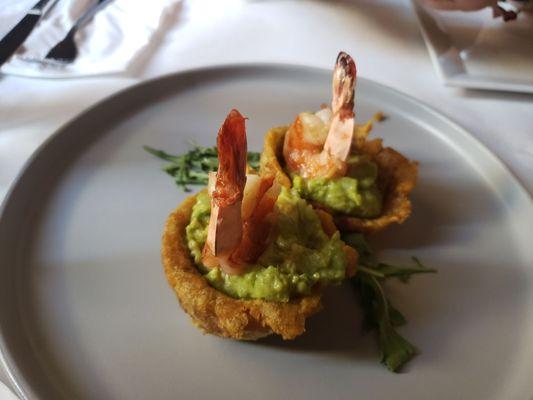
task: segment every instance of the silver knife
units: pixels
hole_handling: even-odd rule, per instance
[[[51,0],[39,0],[26,15],[0,42],[0,66],[6,62],[16,51],[29,35],[40,19],[47,4]]]

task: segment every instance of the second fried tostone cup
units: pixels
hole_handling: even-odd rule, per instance
[[[372,120],[363,125],[356,125],[355,130],[352,151],[361,154],[368,155],[372,161],[376,163],[378,167],[377,185],[383,195],[383,207],[380,215],[374,218],[362,218],[336,213],[332,213],[334,221],[340,231],[349,232],[359,232],[365,234],[371,234],[381,231],[393,223],[402,223],[411,215],[411,203],[408,196],[416,185],[418,173],[418,162],[410,160],[397,151],[389,147],[384,147],[382,138],[368,140],[368,136],[372,128]],[[265,136],[263,150],[260,160],[260,174],[274,176],[281,185],[291,188],[292,182],[283,157],[283,150],[285,135],[290,126],[281,126],[270,129]],[[317,208],[324,208],[321,204],[314,202],[313,206]]]

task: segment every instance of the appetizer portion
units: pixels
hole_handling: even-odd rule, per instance
[[[333,215],[336,224],[341,230],[373,233],[383,229],[391,223],[402,223],[410,214],[412,206],[407,196],[416,183],[418,165],[393,149],[384,147],[381,139],[367,140],[372,126],[371,122],[364,125],[355,125],[354,96],[356,77],[356,65],[348,54],[340,52],[333,73],[333,97],[331,107],[324,106],[316,113],[301,112],[290,126],[274,128],[267,133],[260,163],[261,173],[274,176],[281,185],[294,188],[302,197],[310,201],[314,206],[325,210]]]
[[[244,116],[232,109],[221,128],[217,137],[218,159],[218,172],[209,173],[208,188],[185,201],[168,219],[163,237],[162,258],[168,280],[185,310],[192,318],[194,323],[205,332],[236,339],[255,339],[275,332],[285,339],[291,339],[304,332],[306,318],[320,309],[320,286],[341,283],[348,276],[354,275],[358,256],[354,248],[345,245],[328,215],[316,211],[300,197],[296,190],[283,187],[272,177],[247,174],[247,148]]]
[[[184,201],[168,218],[163,233],[162,259],[166,276],[182,307],[190,316],[194,324],[204,332],[239,340],[254,340],[274,333],[291,340],[304,332],[306,319],[321,309],[322,287],[348,280],[357,291],[366,327],[375,332],[381,355],[381,362],[395,373],[418,352],[415,347],[396,330],[407,321],[387,295],[385,281],[396,280],[406,283],[412,275],[437,272],[413,257],[414,266],[393,265],[379,261],[368,245],[366,235],[383,229],[393,222],[401,223],[410,215],[411,207],[408,195],[416,183],[418,165],[391,148],[383,147],[381,139],[368,140],[372,122],[357,126],[354,112],[355,64],[349,55],[340,52],[333,75],[333,102],[316,113],[300,113],[292,125],[270,129],[266,136],[263,153],[248,153],[244,118],[236,109],[230,112],[219,131],[216,147],[198,147],[178,156],[146,147],[146,151],[168,162],[164,169],[184,191],[189,191],[188,185],[208,185],[205,189]]]

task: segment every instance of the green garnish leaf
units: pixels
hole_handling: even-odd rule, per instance
[[[345,243],[355,248],[360,255],[357,275],[351,281],[359,293],[361,305],[365,316],[365,323],[370,328],[377,331],[378,343],[381,353],[381,362],[385,364],[390,371],[396,372],[406,363],[417,354],[416,348],[396,331],[396,327],[404,325],[407,321],[403,314],[396,308],[386,296],[382,283],[388,278],[397,278],[406,283],[412,275],[423,273],[433,273],[437,271],[427,267],[413,256],[414,266],[400,266],[379,262],[362,234],[353,233],[342,236]]]
[[[429,273],[433,273],[437,272],[435,269],[429,268],[423,265],[416,257],[411,257],[415,264],[415,266],[398,266],[385,263],[377,263],[374,267],[374,269],[379,271],[383,274],[385,278],[396,277],[406,284],[412,275],[417,274]]]
[[[396,327],[404,325],[408,322],[407,321],[404,315],[390,303],[390,300],[388,303],[389,318],[392,325],[392,326]]]
[[[403,325],[406,321],[403,315],[395,308],[391,305],[390,301],[386,297],[381,283],[373,276],[360,271],[356,277],[352,279],[353,284],[358,290],[365,315],[366,323],[371,329],[377,330],[378,342],[381,353],[381,362],[385,364],[390,371],[396,372],[417,353],[415,347],[395,330],[395,326]]]
[[[144,145],[144,149],[151,154],[169,163],[163,167],[164,171],[174,178],[176,184],[187,192],[191,191],[187,185],[204,185],[208,183],[208,173],[218,170],[218,153],[216,147],[205,147],[197,146],[186,153],[179,155],[173,155],[161,150],[155,149]],[[259,165],[260,153],[254,152],[249,152],[247,159],[249,166],[254,169],[258,169]]]
[[[349,233],[342,236],[345,243],[354,248],[358,251],[360,257],[359,262],[359,269],[380,279],[395,277],[399,279],[403,282],[408,282],[409,278],[414,274],[433,273],[437,272],[436,270],[425,266],[417,257],[411,257],[415,265],[413,266],[402,266],[379,262],[371,249],[363,234],[357,233]]]
[[[144,150],[148,152],[157,157],[170,162],[175,162],[178,158],[178,156],[175,156],[167,153],[161,150],[159,150],[152,148],[148,146],[143,146]]]

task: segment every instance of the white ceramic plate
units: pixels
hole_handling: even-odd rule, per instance
[[[533,12],[523,13],[514,21],[505,22],[500,18],[494,19],[489,8],[473,12],[441,11],[433,10],[419,4],[417,0],[412,0],[428,50],[437,73],[446,85],[456,87],[533,93]]]
[[[185,196],[160,169],[162,164],[141,149],[145,144],[175,152],[184,152],[191,140],[203,145],[214,145],[216,133],[228,110],[235,106],[248,116],[249,146],[259,151],[264,133],[269,127],[287,123],[301,110],[314,110],[330,98],[330,71],[284,66],[243,66],[200,70],[161,78],[126,90],[93,107],[59,130],[31,159],[4,203],[0,224],[0,349],[13,386],[23,399],[312,399],[317,398],[358,399],[524,399],[533,396],[533,314],[533,256],[531,242],[532,200],[499,161],[467,133],[441,115],[413,99],[375,83],[360,78],[357,90],[357,116],[361,122],[382,110],[389,118],[375,127],[374,135],[384,137],[387,143],[420,163],[420,181],[413,194],[414,212],[410,220],[373,239],[385,259],[401,262],[415,254],[440,273],[417,277],[408,286],[393,284],[388,287],[393,299],[410,321],[401,331],[422,351],[400,374],[391,374],[380,364],[373,336],[360,333],[360,312],[350,287],[334,288],[327,293],[325,311],[309,320],[307,334],[291,343],[272,338],[252,344],[202,335],[192,326],[166,282],[159,259],[160,238],[165,218]]]

